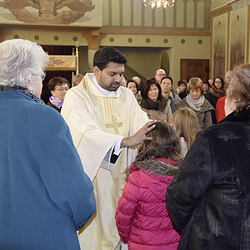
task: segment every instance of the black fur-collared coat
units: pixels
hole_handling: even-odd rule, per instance
[[[167,207],[175,229],[181,234],[181,237],[178,249],[184,250],[188,249],[197,250],[250,250],[250,111],[244,111],[236,115],[233,113],[228,116],[218,124],[214,125],[203,131],[199,132],[196,139],[189,150],[180,168],[181,169],[168,188],[166,198]]]

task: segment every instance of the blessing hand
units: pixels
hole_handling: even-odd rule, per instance
[[[121,142],[121,148],[128,147],[135,147],[141,144],[143,141],[148,140],[152,140],[152,137],[148,137],[145,135],[151,131],[151,130],[155,128],[155,124],[154,123],[158,121],[156,120],[152,121],[150,121],[148,122],[132,136],[130,137],[123,138]]]

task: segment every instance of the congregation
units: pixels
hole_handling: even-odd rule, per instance
[[[173,79],[165,73],[165,69],[157,69],[154,77],[146,79],[144,84],[137,75],[130,79],[126,77],[123,80],[122,86],[126,87],[132,91],[140,106],[147,114],[149,119],[157,119],[155,120],[171,123],[173,114],[181,107],[187,107],[195,111],[202,129],[218,123],[225,118],[224,105],[225,105],[226,91],[231,78],[231,71],[226,71],[224,78],[218,76],[213,79],[201,79],[194,76],[190,76],[185,80],[179,80],[177,84],[176,90],[174,90],[174,86]],[[44,100],[48,105],[60,112],[67,91],[70,87],[69,81],[59,76],[51,78],[47,86],[50,92],[49,102],[46,102],[47,96]],[[86,73],[73,75],[71,86],[73,87],[78,86]],[[93,72],[89,70],[88,73]]]
[[[250,64],[243,64],[213,79],[202,79],[193,75],[174,84],[172,77],[163,69],[156,69],[155,75],[143,81],[137,76],[130,78],[124,77],[127,59],[120,51],[112,47],[103,47],[96,51],[93,58],[93,70],[73,76],[72,83],[60,76],[51,78],[48,84],[50,95],[42,101],[41,96],[45,67],[48,62],[48,56],[39,45],[28,40],[14,39],[0,43],[0,82],[0,117],[1,121],[0,139],[0,249],[21,249],[128,250],[223,249],[250,249],[250,228],[249,221],[250,191],[248,163],[250,159],[249,149],[250,117]]]

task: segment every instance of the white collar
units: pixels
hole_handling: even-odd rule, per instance
[[[115,97],[117,95],[117,91],[108,91],[104,89],[98,84],[94,74],[92,75],[88,74],[89,77],[97,89],[105,95],[109,97]]]

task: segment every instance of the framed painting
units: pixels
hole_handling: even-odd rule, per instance
[[[0,24],[9,24],[52,25],[59,25],[82,26],[102,26],[102,0],[35,0],[0,0]]]
[[[213,18],[213,19],[212,46],[213,44],[212,51],[212,78],[219,77],[224,77],[225,72],[226,68],[227,54],[227,40],[228,20],[228,13],[224,14]]]
[[[248,8],[247,6],[230,12],[230,24],[229,55],[229,69],[231,70],[235,67],[246,62],[247,58],[246,59],[247,43],[247,23],[248,21],[247,16]]]

